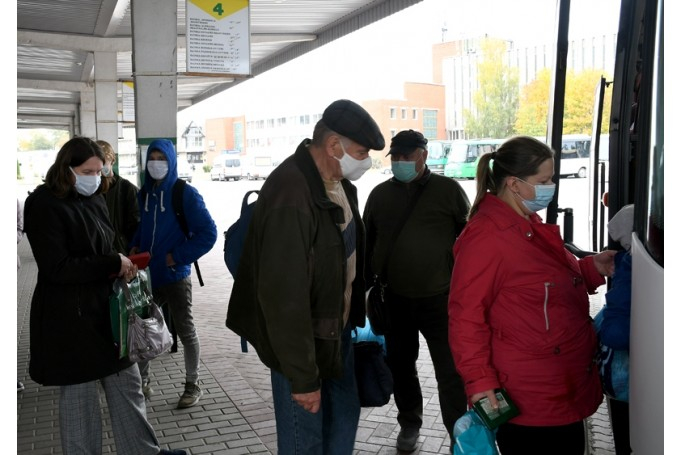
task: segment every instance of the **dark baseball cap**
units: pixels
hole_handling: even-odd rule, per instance
[[[410,129],[408,130],[404,130],[395,135],[391,140],[390,149],[387,155],[394,154],[408,154],[412,152],[417,148],[426,148],[428,141],[420,132]]]
[[[382,150],[385,146],[385,140],[376,122],[364,108],[352,101],[345,99],[340,99],[330,104],[324,111],[322,116],[322,120],[326,125],[330,129],[341,135],[346,137],[363,146],[375,150]]]

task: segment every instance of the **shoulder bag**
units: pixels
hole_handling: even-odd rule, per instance
[[[387,267],[393,248],[391,248],[385,258],[380,275],[374,275],[372,287],[368,291],[366,306],[367,317],[371,324],[373,332],[377,335],[384,335],[389,332],[390,328],[389,309],[389,304],[387,300],[387,285],[382,278],[386,279]],[[416,193],[405,210],[401,220],[393,234],[391,245],[394,245],[402,229],[410,215],[424,189],[425,184],[421,184],[416,191]]]

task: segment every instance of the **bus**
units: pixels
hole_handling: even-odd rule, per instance
[[[476,175],[477,166],[480,157],[484,154],[493,152],[505,141],[501,139],[476,139],[472,140],[456,140],[451,142],[447,162],[444,168],[444,176],[457,179],[474,179]]]
[[[591,152],[594,142],[590,135],[582,134],[569,134],[562,136],[561,146],[560,173],[560,177],[566,177],[573,176],[579,178],[584,178],[588,176],[591,165],[590,161]],[[535,138],[545,143],[546,137],[537,137]]]
[[[587,135],[564,135],[562,138],[561,159],[560,176],[572,176],[580,178],[585,178],[588,174],[590,158],[591,137]]]
[[[429,140],[427,146],[428,155],[426,160],[426,164],[430,171],[440,175],[444,175],[444,170],[447,163],[447,159],[450,152],[452,141],[450,140]]]
[[[565,89],[566,51],[553,71],[547,138],[556,154],[555,167],[556,193],[547,210],[546,222],[556,224],[558,216],[562,215],[565,245],[576,255],[582,257],[605,248],[618,246],[604,233],[608,221],[624,206],[634,203],[634,230],[631,244],[632,266],[632,287],[628,413],[620,413],[620,403],[608,402],[615,444],[624,446],[629,444],[633,454],[664,454],[664,132],[664,0],[621,0],[613,77],[609,81],[602,77],[597,87],[589,149],[589,232],[591,251],[585,250],[574,244],[569,222],[570,208],[560,206],[561,175],[574,172],[561,148]],[[569,2],[559,2],[557,49],[568,49]],[[611,112],[609,118],[603,118],[603,102],[606,89],[611,86]],[[608,136],[601,137],[602,123],[608,124]],[[607,208],[600,202],[604,193],[608,195]],[[617,447],[617,453],[629,452],[626,448]]]

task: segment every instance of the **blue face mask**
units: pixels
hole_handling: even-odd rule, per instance
[[[541,184],[533,185],[519,178],[517,179],[535,188],[535,198],[532,200],[527,200],[523,198],[517,193],[516,193],[520,198],[524,206],[532,213],[536,213],[536,212],[547,208],[549,204],[552,200],[554,195],[556,184]]]
[[[399,161],[392,161],[391,166],[394,177],[398,180],[404,183],[408,183],[414,180],[418,176],[418,172],[416,169],[416,164],[418,160],[414,161],[405,161],[401,160]]]

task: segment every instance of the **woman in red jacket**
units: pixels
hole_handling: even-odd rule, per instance
[[[487,396],[494,407],[498,406],[494,390],[504,388],[521,412],[518,416],[498,428],[497,443],[502,454],[583,454],[585,446],[584,419],[596,411],[603,398],[597,370],[594,363],[597,341],[589,310],[589,296],[613,271],[613,251],[607,251],[579,260],[566,250],[557,225],[544,224],[536,212],[546,208],[553,196],[554,153],[548,146],[533,138],[520,136],[509,139],[495,152],[481,156],[477,172],[477,196],[471,209],[468,224],[454,245],[455,264],[452,275],[449,303],[449,339],[456,366],[464,380],[470,404]]]

